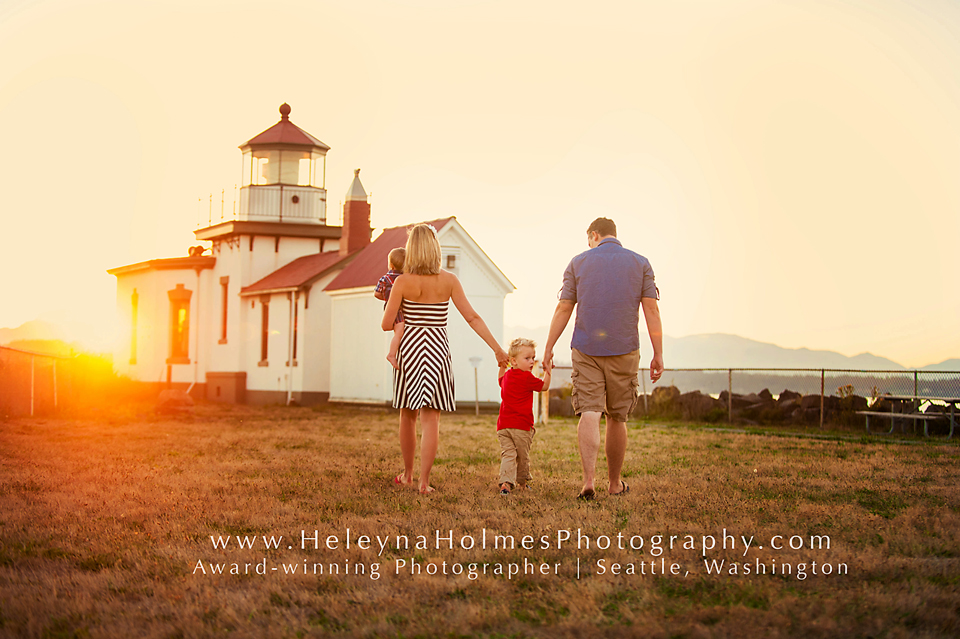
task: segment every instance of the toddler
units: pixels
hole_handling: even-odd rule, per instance
[[[497,424],[497,434],[501,449],[501,461],[499,481],[500,495],[509,495],[518,484],[525,488],[532,477],[529,468],[529,452],[535,432],[533,414],[533,393],[549,389],[551,374],[549,365],[544,371],[543,379],[538,378],[531,373],[536,361],[536,345],[531,339],[517,338],[510,343],[508,353],[510,368],[502,364],[499,371],[499,381],[502,401]]]
[[[394,283],[397,277],[402,274],[405,257],[405,248],[400,247],[392,249],[388,256],[388,271],[377,283],[374,293],[376,298],[384,301],[386,306]],[[395,369],[399,369],[398,360],[398,350],[405,326],[402,312],[398,312],[394,325],[394,335],[390,343],[389,350],[386,358]]]

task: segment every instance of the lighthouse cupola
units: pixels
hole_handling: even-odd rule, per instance
[[[291,107],[285,103],[279,109],[281,118],[279,122],[241,145],[243,160],[238,220],[251,221],[326,224],[326,191],[325,186],[326,154],[330,147],[294,124],[290,119]]]

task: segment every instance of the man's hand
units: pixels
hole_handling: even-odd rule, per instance
[[[651,359],[650,368],[650,378],[653,383],[656,383],[662,375],[664,368],[663,360],[661,355],[656,355]]]
[[[552,348],[544,350],[543,358],[541,366],[544,371],[549,371],[554,367],[553,362],[553,353]]]

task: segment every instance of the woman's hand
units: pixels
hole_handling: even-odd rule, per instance
[[[399,311],[403,297],[403,289],[406,282],[403,275],[398,277],[394,283],[390,297],[386,305],[382,319],[381,327],[383,331],[392,331],[394,326],[395,320]]]
[[[509,362],[509,358],[506,352],[502,348],[498,347],[494,351],[497,360],[498,366],[502,368],[507,366]]]

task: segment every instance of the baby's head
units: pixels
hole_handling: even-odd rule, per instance
[[[510,344],[507,352],[511,366],[520,370],[531,371],[536,363],[536,345],[533,340],[526,338],[515,338]]]
[[[404,264],[406,251],[402,246],[391,250],[388,256],[388,268],[402,272]]]

